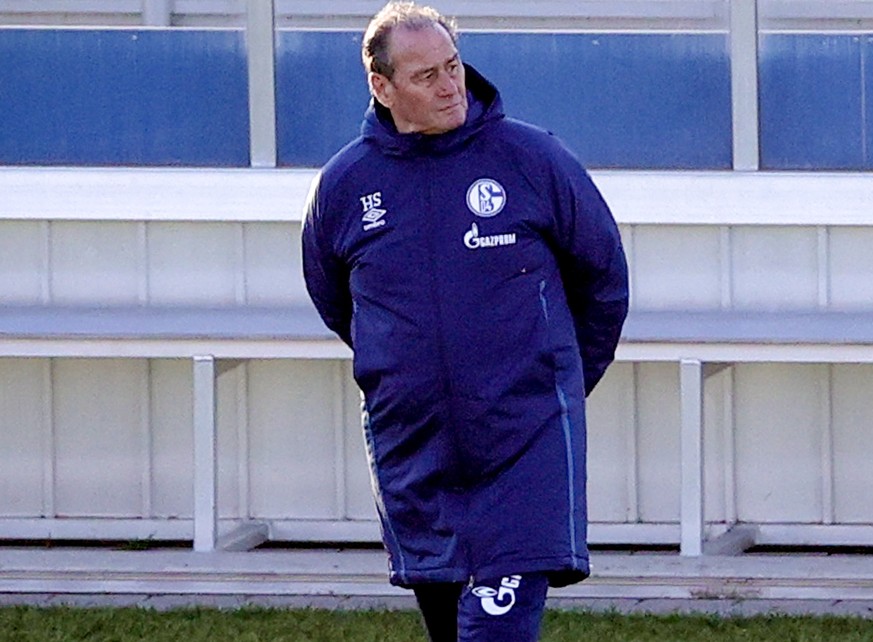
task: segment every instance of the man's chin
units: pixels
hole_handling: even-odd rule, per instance
[[[462,113],[456,114],[446,114],[444,118],[442,118],[440,123],[426,130],[420,132],[427,135],[437,135],[449,132],[458,128],[465,124],[466,120],[466,109]]]
[[[459,107],[449,111],[446,115],[445,122],[446,127],[445,131],[449,131],[458,128],[465,124],[467,115],[467,109],[464,107]]]

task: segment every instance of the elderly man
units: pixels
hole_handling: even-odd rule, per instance
[[[454,25],[431,8],[392,1],[371,20],[363,41],[363,57],[372,98],[360,135],[326,163],[311,191],[303,228],[304,271],[308,290],[325,323],[354,351],[354,376],[364,395],[364,432],[392,583],[414,589],[432,640],[536,640],[548,588],[580,581],[589,574],[587,545],[585,400],[613,358],[628,304],[627,268],[617,227],[606,204],[580,163],[552,134],[504,116],[498,90],[459,57]]]

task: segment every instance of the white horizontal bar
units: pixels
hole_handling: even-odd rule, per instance
[[[867,581],[832,581],[811,579],[805,582],[787,582],[778,579],[772,580],[765,579],[675,578],[670,577],[614,579],[610,577],[600,578],[595,564],[592,578],[581,583],[550,591],[550,597],[557,598],[665,600],[721,600],[724,604],[758,600],[826,600],[832,602],[843,600],[873,600],[873,590]]]
[[[0,517],[0,539],[24,540],[33,539],[78,540],[156,540],[191,540],[193,536],[193,520],[187,518],[176,519],[86,518],[10,518]]]
[[[0,518],[0,539],[107,540],[111,541],[134,540],[191,540],[193,536],[193,520],[189,518],[160,519],[102,518]],[[873,528],[868,524],[807,524],[769,523],[756,525],[756,544],[790,546],[873,546]],[[286,520],[269,520],[271,541],[380,542],[378,523],[374,520]],[[606,523],[596,522],[589,525],[589,542],[596,545],[611,544],[675,544],[679,542],[680,528],[678,523]],[[235,520],[221,520],[220,532],[229,532],[240,523]],[[715,536],[722,530],[721,525],[709,525],[709,536]]]
[[[207,342],[142,341],[138,340],[111,341],[91,340],[29,340],[17,342],[0,341],[0,355],[8,357],[151,358],[189,358],[208,349],[220,359],[351,359],[352,351],[339,341],[326,340],[309,342],[277,341],[255,343],[227,341]],[[873,363],[873,350],[868,346],[819,345],[723,344],[640,344],[622,343],[617,350],[616,360],[623,362],[678,362],[684,358],[733,363]]]
[[[220,359],[350,359],[352,355],[350,349],[338,340],[298,341],[236,341],[232,340],[194,341],[166,339],[145,340],[141,339],[108,340],[94,339],[0,339],[0,357],[40,358],[190,358],[199,354],[209,353]],[[684,358],[692,358],[707,362],[735,363],[873,363],[873,348],[862,345],[828,345],[800,344],[778,345],[762,343],[739,344],[663,343],[621,343],[617,349],[616,360],[624,362],[678,362]]]
[[[676,362],[686,358],[699,360],[703,362],[738,363],[873,363],[873,347],[865,345],[782,344],[754,343],[743,344],[731,343],[621,343],[616,352],[616,361],[635,362]]]
[[[873,223],[873,209],[870,205],[870,196],[873,192],[873,173],[850,173],[684,172],[624,172],[612,171],[591,173],[619,222],[631,224],[722,225],[865,225]]]
[[[405,589],[390,585],[387,580],[387,576],[375,578],[369,581],[340,581],[314,582],[309,578],[299,581],[275,580],[259,581],[207,577],[197,580],[169,578],[163,579],[154,573],[132,579],[120,578],[101,579],[87,576],[74,578],[50,576],[49,579],[16,577],[7,580],[0,574],[0,593],[102,594],[161,594],[184,595],[297,595],[310,597],[319,596],[399,597],[411,598],[411,593]]]
[[[89,339],[0,339],[0,355],[7,357],[45,357],[118,358],[190,358],[202,354],[210,354],[219,359],[270,359],[283,358],[306,359],[351,359],[351,350],[338,340],[327,339],[310,341],[270,340],[261,341],[223,340],[123,339],[119,340]]]
[[[0,168],[0,219],[150,221],[299,221],[315,170],[134,169],[42,168],[7,168]]]
[[[6,552],[0,574],[0,592],[71,593],[301,595],[367,595],[412,597],[408,591],[388,585],[385,575],[385,555],[380,551],[259,551],[255,553],[228,553],[200,554],[178,551],[130,552],[62,549],[58,550],[11,550]],[[804,556],[764,555],[686,559],[673,555],[594,553],[592,557],[593,575],[588,581],[550,592],[554,598],[684,598],[737,600],[742,598],[819,599],[870,599],[873,595],[871,561],[862,556]]]
[[[53,31],[74,31],[87,32],[91,31],[128,32],[159,32],[171,29],[175,32],[182,32],[243,31],[245,27],[213,25],[196,25],[165,27],[135,24],[110,24],[102,25],[80,24],[49,25],[43,24],[13,24],[0,26],[1,30],[30,31],[43,31],[49,29]],[[0,20],[4,14],[0,12]]]
[[[379,524],[374,520],[270,520],[270,541],[291,541],[380,542]],[[675,544],[679,542],[679,523],[590,523],[588,541],[592,544],[652,545]]]
[[[680,525],[676,523],[600,523],[594,522],[588,524],[588,543],[595,545],[678,545],[680,538]]]
[[[756,545],[805,546],[873,546],[873,525],[867,524],[758,524],[757,528]]]
[[[51,12],[56,13],[94,13],[99,14],[138,13],[142,11],[142,0],[0,0],[0,13],[17,13],[34,14]]]
[[[0,219],[39,220],[182,221],[299,221],[316,169],[228,169],[30,168],[0,167]],[[603,170],[590,172],[619,221],[624,224],[679,225],[873,225],[873,207],[869,206],[873,188],[873,173],[779,172],[672,172]]]
[[[580,17],[585,19],[608,17],[654,18],[709,18],[724,14],[724,0],[541,0],[534,2],[495,0],[443,0],[438,6],[444,14],[459,17],[495,16],[504,17]],[[49,13],[102,15],[109,14],[140,14],[143,8],[141,0],[0,0],[0,14],[36,15]],[[836,18],[852,19],[873,17],[873,7],[870,0],[771,0],[762,4],[761,11],[767,18],[812,18],[825,20]],[[298,16],[354,16],[369,18],[384,5],[384,0],[277,0],[277,15],[292,14]],[[245,12],[243,0],[176,0],[172,4],[173,15],[215,15],[238,16]]]
[[[611,17],[636,18],[709,18],[719,15],[723,7],[723,0],[540,0],[534,2],[496,0],[443,0],[439,6],[441,13],[461,19],[468,17],[494,17],[507,18],[530,17],[538,18],[559,17],[582,17],[588,19]],[[277,0],[277,15],[290,14],[296,16],[356,16],[368,18],[377,12],[384,4],[384,0],[335,0],[326,2],[322,0]]]
[[[321,542],[381,542],[379,523],[374,520],[289,520],[270,520],[270,541],[279,541],[298,542],[302,541]]]
[[[389,584],[383,576],[349,580],[333,578],[303,578],[295,581],[281,577],[232,578],[203,576],[196,578],[163,577],[160,572],[146,573],[131,576],[103,571],[97,574],[69,573],[47,571],[30,576],[21,574],[0,577],[0,592],[23,593],[81,594],[263,595],[346,596],[412,599],[409,591]],[[596,575],[582,583],[549,592],[551,598],[616,599],[696,599],[751,600],[760,599],[783,600],[873,600],[873,592],[868,581],[810,580],[806,582],[787,582],[783,580],[753,579],[690,578],[654,577],[612,578],[595,571]]]
[[[0,539],[157,540],[190,540],[193,536],[193,522],[190,518],[169,520],[153,519],[86,519],[0,518]],[[279,519],[269,521],[270,542],[381,542],[378,523],[374,520],[323,520]],[[589,527],[589,542],[593,544],[618,544],[641,545],[676,544],[679,540],[679,525],[675,523],[632,523],[591,523]],[[233,532],[233,521],[224,520],[222,531]]]
[[[820,20],[873,18],[873,4],[868,0],[770,0],[761,3],[760,9],[762,17],[778,19],[816,19]]]

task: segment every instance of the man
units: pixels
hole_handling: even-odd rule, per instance
[[[536,640],[548,587],[580,581],[588,575],[585,486],[585,399],[611,362],[628,306],[627,269],[615,221],[584,169],[556,138],[538,128],[504,117],[499,92],[458,55],[454,26],[431,8],[390,2],[371,20],[362,45],[372,99],[360,135],[326,164],[311,191],[303,228],[304,271],[308,290],[322,318],[354,351],[354,376],[364,395],[364,430],[392,583],[414,589],[432,640]]]

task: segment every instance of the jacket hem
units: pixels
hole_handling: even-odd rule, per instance
[[[470,581],[487,580],[515,574],[536,573],[543,573],[547,575],[551,587],[559,588],[580,582],[590,576],[590,567],[588,558],[576,557],[559,559],[549,558],[540,558],[502,561],[484,566],[471,573],[461,569],[430,569],[414,570],[406,569],[404,573],[392,572],[389,577],[390,584],[404,588],[414,588],[417,584],[436,583],[466,583]]]
[[[414,570],[406,569],[404,573],[394,572],[392,571],[389,576],[389,582],[393,585],[398,587],[411,589],[420,584],[443,583],[467,583],[470,577],[469,573],[463,570],[457,569],[458,570],[439,568],[441,569],[432,569]]]
[[[473,576],[475,580],[486,580],[516,574],[533,573],[545,573],[549,578],[549,585],[555,587],[565,586],[582,581],[590,575],[589,559],[581,557],[557,559],[549,558],[538,558],[523,560],[509,560],[487,565],[477,569]]]

